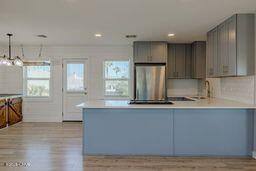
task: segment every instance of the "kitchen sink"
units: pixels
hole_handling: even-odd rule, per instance
[[[168,97],[168,101],[195,101],[195,99],[193,99],[186,97]]]

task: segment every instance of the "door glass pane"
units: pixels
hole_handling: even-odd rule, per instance
[[[67,91],[84,91],[84,64],[67,64]]]
[[[105,95],[108,96],[128,96],[128,81],[126,80],[106,80],[105,85]]]
[[[27,96],[49,96],[49,80],[27,80]]]
[[[27,78],[50,78],[50,66],[27,66]]]
[[[110,79],[125,79],[129,78],[129,61],[105,61],[105,78]]]

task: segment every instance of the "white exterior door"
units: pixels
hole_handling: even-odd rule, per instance
[[[77,108],[76,105],[86,101],[87,99],[87,90],[88,74],[88,70],[87,59],[74,59],[70,60],[63,60],[63,77],[64,75],[63,82],[63,121],[82,121],[82,110]]]

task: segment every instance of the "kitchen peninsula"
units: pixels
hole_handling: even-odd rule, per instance
[[[107,100],[89,101],[77,106],[83,109],[83,131],[83,154],[88,155],[146,155],[181,156],[251,156],[253,149],[253,114],[255,107],[254,105],[246,104],[228,100],[212,98],[193,101],[181,102],[176,102],[172,105],[168,104],[158,105],[131,105],[126,101]]]

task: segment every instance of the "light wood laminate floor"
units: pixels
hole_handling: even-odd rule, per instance
[[[27,170],[40,171],[55,170],[60,171],[65,170],[69,171],[73,170],[78,171],[82,170],[91,171],[171,171],[232,171],[241,170],[256,171],[256,160],[249,158],[212,158],[178,157],[157,157],[143,156],[139,157],[129,156],[94,156],[86,157],[82,155],[82,123],[20,123],[7,128],[0,130],[0,171],[9,170]],[[16,166],[14,165],[20,162],[26,163],[30,166]]]

